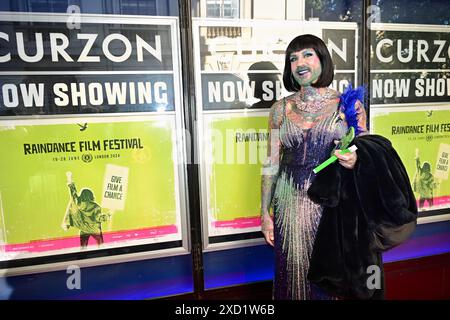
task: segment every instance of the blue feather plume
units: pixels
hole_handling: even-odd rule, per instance
[[[349,127],[354,127],[355,131],[355,135],[358,135],[361,131],[359,128],[358,123],[356,109],[355,105],[357,100],[364,102],[365,92],[365,87],[361,86],[354,89],[350,83],[349,85],[341,96],[339,105],[341,110],[345,115],[346,120]]]

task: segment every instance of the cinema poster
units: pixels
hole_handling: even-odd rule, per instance
[[[7,268],[54,262],[54,256],[62,255],[60,261],[90,259],[90,254],[77,254],[86,251],[104,252],[99,257],[117,258],[121,255],[167,249],[186,249],[184,177],[181,171],[183,160],[181,108],[181,91],[178,29],[178,19],[171,17],[139,17],[90,14],[30,13],[8,12],[0,14],[0,145],[2,151],[0,177],[0,268]]]
[[[175,144],[175,129],[173,116],[145,116],[109,117],[87,117],[32,120],[0,120],[0,168],[0,261],[15,259],[121,247],[181,240],[181,215]]]
[[[419,211],[419,223],[450,219],[449,211],[450,205],[450,181],[449,170],[450,148],[450,105],[445,106],[422,108],[378,108],[371,110],[371,133],[379,134],[389,139],[400,157],[406,169],[416,198]]]
[[[267,114],[259,113],[245,118],[240,114],[209,117],[205,117],[206,137],[210,137],[210,141],[205,141],[205,167],[207,174],[207,186],[210,191],[208,201],[208,236],[216,236],[256,231],[260,231],[260,201],[261,197],[260,190],[262,165],[267,156],[267,144],[269,136],[267,125]]]

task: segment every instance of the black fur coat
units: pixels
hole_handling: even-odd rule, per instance
[[[309,196],[314,202],[324,205],[324,210],[318,228],[311,258],[308,279],[329,293],[343,298],[354,299],[378,299],[384,297],[384,278],[381,253],[405,241],[412,233],[416,227],[417,215],[416,201],[404,165],[388,139],[378,135],[363,135],[355,138],[354,143],[358,148],[357,153],[358,159],[353,170],[344,169],[337,161],[317,174],[308,191]],[[373,271],[367,267],[376,265],[381,271],[381,285],[379,289],[366,285]]]

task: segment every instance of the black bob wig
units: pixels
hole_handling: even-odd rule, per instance
[[[312,84],[313,87],[328,87],[333,80],[334,75],[333,64],[330,54],[323,40],[311,34],[299,35],[291,41],[286,49],[285,60],[285,65],[283,75],[283,83],[287,91],[295,92],[300,90],[300,85],[293,79],[291,69],[290,55],[294,52],[300,51],[304,49],[310,48],[314,49],[320,60],[322,69],[322,72],[316,83]]]

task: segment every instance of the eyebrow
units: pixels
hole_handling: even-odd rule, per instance
[[[298,55],[297,54],[298,51],[300,55],[301,54],[314,52],[314,49],[301,49],[303,50],[292,52],[290,55],[291,57],[294,56]]]

